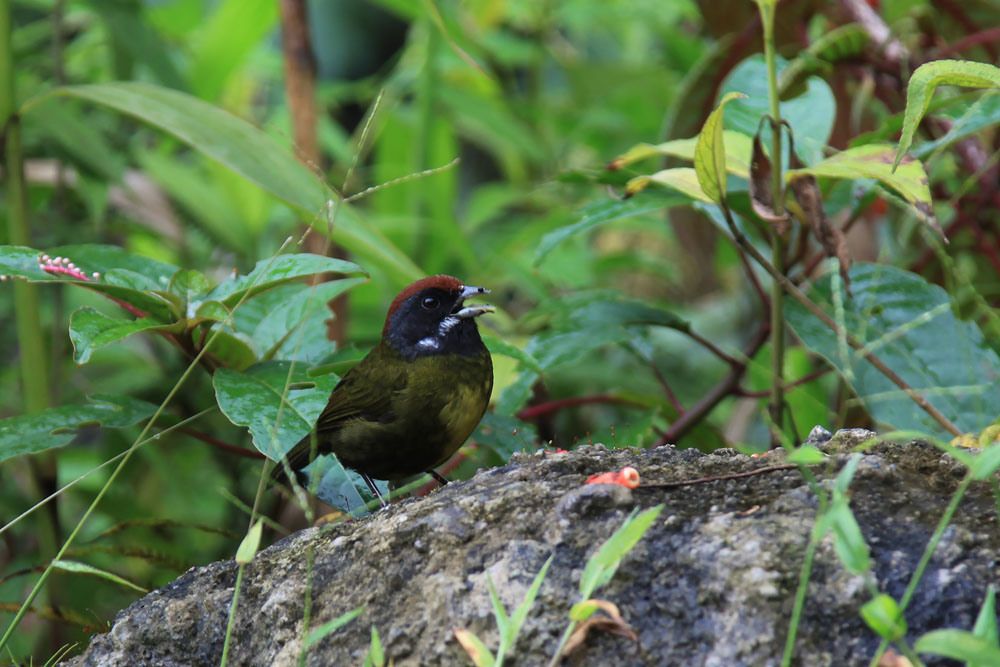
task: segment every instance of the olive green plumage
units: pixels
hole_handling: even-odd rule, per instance
[[[400,294],[390,307],[380,343],[340,380],[314,427],[315,441],[310,433],[285,455],[292,470],[300,470],[310,463],[314,453],[334,453],[343,465],[371,478],[391,480],[427,471],[445,462],[459,449],[479,423],[488,405],[494,382],[491,356],[481,341],[474,318],[493,309],[485,305],[464,306],[464,299],[487,290],[463,286],[458,280],[445,276],[435,276],[416,282]],[[284,478],[284,467],[278,464],[273,475],[276,479]]]

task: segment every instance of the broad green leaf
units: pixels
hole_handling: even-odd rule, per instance
[[[254,183],[284,202],[302,212],[306,220],[322,233],[332,228],[331,238],[353,252],[361,259],[389,273],[398,283],[407,284],[423,273],[379,231],[361,221],[350,206],[339,205],[335,223],[329,225],[327,204],[336,196],[314,174],[287,150],[266,134],[245,121],[219,108],[184,93],[141,82],[114,82],[63,87],[46,93],[27,102],[21,112],[27,114],[38,104],[51,96],[68,96],[86,100],[135,117],[166,132]]]
[[[79,366],[88,362],[93,351],[108,344],[123,339],[132,334],[145,331],[167,331],[178,334],[182,327],[177,324],[166,324],[150,317],[128,320],[110,317],[90,307],[85,306],[76,310],[71,317],[69,327],[69,335],[74,348],[74,360]]]
[[[495,414],[506,416],[512,415],[519,411],[531,397],[534,384],[539,380],[540,374],[532,370],[523,370],[515,381],[501,391],[495,406]]]
[[[93,566],[82,562],[59,559],[51,562],[52,567],[65,571],[86,574],[100,577],[143,594],[149,593],[148,590],[114,573]]]
[[[591,327],[606,327],[610,325],[649,325],[662,326],[682,331],[690,330],[690,323],[671,311],[651,305],[647,302],[631,298],[616,292],[598,291],[585,293],[557,299],[561,304],[559,314],[553,324],[555,328],[573,331]]]
[[[923,64],[912,73],[907,88],[907,97],[902,131],[892,167],[895,169],[910,146],[918,126],[929,106],[936,88],[940,85],[950,85],[980,88],[1000,88],[1000,68],[988,64],[967,61],[949,60],[940,60]]]
[[[906,634],[907,625],[900,608],[893,598],[884,594],[880,594],[862,606],[860,612],[862,617],[871,629],[884,639],[890,641],[898,640]]]
[[[255,447],[273,460],[277,460],[309,432],[328,400],[339,378],[329,375],[312,378],[307,376],[305,364],[297,363],[290,378],[289,374],[290,362],[273,361],[256,364],[242,373],[225,368],[220,369],[212,376],[218,404],[223,412],[234,424],[249,428]],[[287,380],[292,383],[286,397],[282,399]]]
[[[21,246],[0,246],[0,275],[6,277],[17,277],[29,279],[35,281],[58,280],[56,277],[42,270],[39,264],[39,256],[43,253],[32,248]]]
[[[701,189],[712,202],[721,203],[725,199],[726,179],[726,156],[723,132],[723,115],[726,104],[737,99],[746,98],[745,93],[731,92],[723,96],[718,105],[709,115],[699,133],[694,156],[694,166]]]
[[[537,267],[554,248],[568,238],[591,230],[601,225],[634,216],[658,211],[691,203],[687,197],[673,196],[671,197],[645,197],[623,201],[617,200],[596,201],[585,206],[578,212],[580,219],[576,222],[545,234],[536,247],[534,263]]]
[[[624,326],[609,323],[604,326],[593,327],[564,333],[547,331],[533,337],[525,346],[525,350],[535,358],[543,368],[549,369],[562,364],[577,360],[585,354],[606,345],[625,342],[631,338],[631,334]]]
[[[578,623],[582,622],[586,620],[600,609],[600,604],[595,600],[589,599],[577,603],[572,606],[569,615],[570,619]]]
[[[526,368],[538,372],[542,372],[542,369],[537,360],[531,354],[520,348],[485,331],[481,331],[480,334],[483,341],[491,354],[507,356],[520,362]]]
[[[651,175],[643,175],[632,178],[625,186],[626,197],[634,196],[651,184],[659,185],[679,192],[695,200],[707,203],[712,203],[713,199],[706,195],[699,184],[696,172],[693,168],[672,168],[659,171]]]
[[[314,629],[309,632],[304,643],[306,648],[311,647],[324,638],[352,621],[364,612],[365,607],[361,606],[338,617]]]
[[[89,276],[96,271],[104,275],[114,269],[123,269],[146,277],[161,290],[166,290],[170,277],[177,271],[179,267],[138,254],[130,252],[113,245],[82,244],[55,247],[45,251],[52,257],[60,256],[67,257]]]
[[[238,564],[243,565],[250,563],[257,552],[259,548],[262,535],[263,524],[263,520],[257,520],[251,527],[241,542],[238,548],[235,556],[235,560]]]
[[[101,133],[96,131],[75,105],[62,103],[57,100],[51,100],[38,106],[26,120],[25,133],[29,132],[33,129],[46,139],[58,143],[76,163],[109,182],[116,182],[120,179],[124,166],[123,152],[112,149]]]
[[[236,425],[248,427],[256,448],[275,461],[310,432],[339,379],[335,374],[309,377],[305,364],[296,363],[293,374],[289,377],[290,362],[273,361],[259,363],[241,373],[225,368],[218,369],[213,377],[217,401],[224,414]],[[334,456],[322,456],[307,469],[307,478],[319,478],[316,495],[325,502],[344,511],[364,512],[365,503],[371,498],[366,485],[356,473],[344,469]],[[285,386],[290,380],[289,389],[283,400]]]
[[[367,281],[364,277],[330,281],[312,286],[300,284],[291,296],[285,296],[270,310],[253,331],[252,338],[260,355],[271,354],[273,358],[315,362],[330,352],[334,345],[327,337],[327,327],[325,322],[334,316],[327,304],[336,297],[357,285]]]
[[[246,276],[235,276],[215,287],[208,295],[208,299],[217,300],[231,308],[246,294],[251,298],[255,295],[293,280],[321,273],[345,273],[350,274],[365,273],[363,269],[354,263],[343,260],[311,254],[282,255],[259,261],[253,270]]]
[[[950,296],[941,288],[912,273],[889,266],[858,263],[850,271],[854,294],[853,300],[841,292],[845,329],[964,432],[978,432],[988,426],[1000,412],[1000,394],[996,390],[996,378],[1000,376],[1000,358],[984,341],[981,331],[974,323],[959,320],[952,313]],[[898,429],[913,430],[944,436],[942,427],[866,360],[853,350],[839,345],[836,335],[793,300],[786,304],[786,320],[798,337],[814,353],[823,356],[843,375],[875,420]],[[831,280],[822,279],[808,295],[833,317],[837,317],[831,298]]]
[[[649,144],[639,144],[613,160],[608,166],[611,169],[618,169],[643,159],[654,156],[664,156],[680,158],[693,163],[698,136],[689,138],[672,140],[655,145]],[[749,177],[749,160],[752,148],[752,138],[742,133],[731,130],[723,130],[723,138],[725,146],[726,168],[729,173],[745,178]]]
[[[992,642],[987,639],[978,637],[969,632],[955,629],[943,629],[929,632],[920,637],[914,645],[914,650],[919,653],[927,653],[947,657],[956,660],[984,665],[1000,665],[1000,649]]]
[[[537,438],[537,433],[535,427],[512,416],[492,413],[486,413],[471,438],[476,442],[493,449],[506,463],[514,453],[525,451],[534,451]]]
[[[634,511],[620,528],[605,541],[599,549],[588,561],[581,576],[580,589],[581,596],[585,599],[591,598],[594,591],[608,583],[613,577],[622,560],[642,538],[662,511],[664,506],[660,505],[638,514]]]
[[[827,145],[833,126],[837,104],[830,86],[820,78],[813,76],[805,79],[805,93],[780,103],[781,117],[791,125],[794,134],[796,152],[807,165],[823,158],[823,149]],[[732,91],[744,92],[748,98],[734,101],[728,106],[725,116],[725,127],[750,137],[755,135],[761,118],[770,114],[767,69],[763,56],[754,54],[733,68],[721,85],[719,92],[720,97]],[[770,128],[766,123],[761,135],[765,146],[771,146]],[[777,57],[777,68],[779,78],[788,64],[783,58]]]
[[[840,152],[811,166],[786,172],[786,180],[791,181],[801,174],[841,179],[873,178],[898,194],[914,208],[920,218],[936,227],[937,223],[933,212],[931,195],[928,185],[928,178],[920,161],[908,159],[897,169],[893,165],[893,148],[886,144],[867,144]]]
[[[150,417],[157,410],[155,405],[129,397],[97,394],[90,397],[91,404],[61,406],[47,409],[39,412],[0,420],[0,461],[13,457],[43,451],[47,449],[67,445],[76,435],[76,430],[83,425],[98,425],[108,428],[121,428],[133,425]]]
[[[197,270],[189,269],[180,269],[171,278],[168,287],[168,291],[182,298],[186,305],[190,305],[209,291],[212,286],[207,276]],[[193,313],[187,313],[188,317]]]
[[[258,361],[258,354],[253,345],[253,341],[244,334],[224,329],[220,329],[221,325],[217,324],[205,338],[205,345],[209,346],[206,353],[221,363],[221,365],[230,370],[242,371]]]

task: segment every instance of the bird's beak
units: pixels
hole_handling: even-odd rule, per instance
[[[491,291],[483,287],[469,286],[463,286],[461,294],[451,314],[461,319],[473,318],[489,312],[495,312],[495,308],[487,304],[478,304],[466,306],[464,304],[465,299],[482,294],[489,294]]]

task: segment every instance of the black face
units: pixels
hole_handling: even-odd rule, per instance
[[[455,314],[463,307],[463,300],[459,291],[452,292],[436,288],[429,288],[414,294],[402,303],[389,320],[388,339],[398,351],[411,360],[419,356],[446,354],[476,354],[482,345],[474,317],[459,317]]]

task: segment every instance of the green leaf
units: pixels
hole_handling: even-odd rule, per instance
[[[933,212],[931,195],[928,184],[928,178],[921,163],[912,159],[906,159],[898,170],[893,163],[893,148],[886,144],[867,144],[842,151],[811,166],[786,172],[786,180],[790,182],[802,174],[840,179],[850,179],[867,178],[875,179],[898,194],[914,208],[921,219],[933,225],[937,230],[937,223]]]
[[[858,466],[862,459],[862,455],[857,452],[851,454],[847,462],[838,474],[834,481],[834,492],[841,495],[846,494]]]
[[[844,325],[849,332],[964,432],[977,432],[988,426],[1000,412],[1000,392],[996,391],[995,378],[1000,377],[1000,358],[984,341],[981,331],[974,323],[961,321],[954,316],[949,295],[941,288],[912,273],[889,266],[859,263],[849,271],[855,296],[852,300],[841,292]],[[823,356],[841,373],[876,421],[903,430],[917,430],[944,437],[945,431],[896,386],[856,352],[839,344],[835,334],[793,300],[786,307],[786,320],[798,337],[812,352]],[[837,282],[838,276],[832,273],[829,280],[821,280],[810,293],[810,297],[833,316],[838,317],[832,303],[830,282]]]
[[[521,604],[515,610],[510,619],[509,632],[507,644],[510,649],[513,649],[517,638],[526,619],[527,615],[537,596],[541,586],[547,574],[549,568],[554,558],[553,554],[546,561],[535,577]]]
[[[594,327],[566,333],[546,331],[535,336],[527,343],[525,350],[535,358],[543,368],[548,369],[576,360],[585,354],[603,346],[628,341],[631,337],[629,331],[622,326],[610,324],[602,327]]]
[[[594,202],[585,206],[578,211],[580,218],[577,222],[545,234],[536,247],[534,265],[539,265],[553,249],[568,238],[591,230],[607,223],[643,214],[655,212],[690,203],[690,198],[679,196],[669,197],[645,197],[628,200],[605,200]]]
[[[997,619],[995,607],[995,586],[991,584],[988,588],[983,604],[979,613],[973,629],[973,636],[986,641],[993,647],[1000,647],[1000,636],[998,632]],[[989,667],[990,663],[974,663],[970,662],[967,667]]]
[[[294,280],[321,273],[344,273],[349,274],[366,273],[361,267],[348,261],[311,254],[293,254],[291,255],[280,255],[273,258],[259,261],[251,272],[244,276],[236,276],[218,285],[208,294],[207,299],[217,300],[231,309],[246,293],[250,297]]]
[[[51,562],[52,567],[65,571],[86,574],[100,577],[145,595],[150,591],[114,573],[90,565],[82,562],[59,559]]]
[[[867,625],[881,637],[888,641],[895,641],[901,638],[906,634],[907,626],[901,610],[893,598],[884,594],[880,594],[861,607],[860,612]],[[919,642],[916,650],[920,651]]]
[[[212,286],[207,276],[197,270],[189,269],[182,269],[174,273],[171,278],[167,289],[183,299],[185,304],[189,304],[208,293]]]
[[[730,92],[723,96],[718,105],[708,116],[699,134],[695,149],[694,164],[698,182],[705,195],[713,202],[720,203],[725,199],[726,179],[726,155],[723,131],[723,115],[725,105],[734,100],[748,97],[744,93]]]
[[[145,277],[162,290],[167,288],[171,276],[177,271],[178,267],[139,254],[133,253],[113,245],[81,244],[53,247],[46,252],[52,257],[59,256],[68,257],[88,275],[95,271],[104,275],[115,269],[123,269]]]
[[[306,648],[310,648],[328,635],[351,622],[365,611],[365,606],[357,608],[338,617],[310,631],[307,635],[304,643]]]
[[[212,378],[219,407],[234,424],[249,428],[255,448],[273,460],[277,460],[308,433],[325,406],[339,378],[333,374],[311,378],[306,375],[307,367],[300,363],[295,364],[294,372],[289,376],[291,362],[273,361],[256,364],[242,373],[225,368],[218,369]],[[291,387],[283,399],[286,382]]]
[[[503,461],[508,461],[514,453],[525,451],[530,452],[536,450],[537,432],[533,425],[523,422],[515,417],[493,413],[486,413],[471,438],[476,442],[490,448],[498,454]]]
[[[807,164],[821,160],[832,130],[837,103],[830,86],[820,78],[813,76],[805,79],[805,91],[796,97],[780,102],[781,117],[789,123],[794,133],[796,154]],[[748,98],[735,101],[728,106],[725,116],[725,127],[751,137],[755,135],[761,118],[770,114],[767,67],[762,55],[753,55],[743,61],[731,70],[721,85],[719,91],[720,98],[732,90],[747,94]],[[766,123],[761,134],[764,145],[771,146],[770,128]],[[780,78],[789,63],[782,58],[777,56],[777,72]]]
[[[537,360],[531,354],[520,348],[485,331],[481,331],[480,336],[491,354],[507,356],[518,361],[526,368],[541,373],[542,369]]]
[[[500,600],[488,571],[486,573],[488,589],[493,610],[494,616],[501,639],[501,647],[505,647],[510,631],[510,625],[509,618],[503,605]]]
[[[847,498],[843,497],[829,507],[824,519],[833,532],[835,550],[847,570],[853,574],[861,574],[867,572],[871,566],[868,546],[865,541],[859,525],[849,508]]]
[[[34,413],[0,420],[0,461],[20,455],[34,453],[68,444],[76,435],[76,428],[87,425],[98,425],[108,428],[121,428],[133,425],[151,416],[156,410],[156,405],[124,396],[96,394],[90,397],[91,404],[62,406],[51,408]]]
[[[221,329],[218,323],[206,337],[207,353],[222,364],[221,365],[230,370],[243,371],[258,361],[258,355],[254,349],[251,340],[244,334]]]
[[[572,606],[569,615],[570,619],[575,622],[580,623],[586,620],[596,612],[600,607],[599,602],[589,599],[577,603]]]
[[[993,88],[1000,87],[1000,68],[988,64],[967,61],[941,60],[923,64],[912,73],[907,88],[907,98],[902,131],[893,164],[894,170],[910,146],[918,126],[929,106],[936,88],[940,85],[950,85],[980,88]]]
[[[676,157],[693,163],[698,136],[685,139],[677,139],[654,145],[642,143],[632,148],[622,155],[616,158],[608,165],[610,169],[618,169],[648,157],[659,156]],[[723,139],[725,150],[725,162],[727,172],[748,179],[750,167],[749,160],[752,149],[752,140],[750,136],[733,130],[723,130]]]
[[[373,624],[371,627],[371,636],[370,647],[366,662],[370,661],[375,667],[384,667],[385,661],[383,648],[378,631]]]
[[[636,515],[635,510],[618,530],[603,543],[599,550],[588,560],[581,576],[580,589],[581,596],[585,599],[591,598],[594,591],[608,583],[613,577],[622,560],[644,535],[662,511],[664,506],[660,505]]]
[[[787,456],[787,462],[806,465],[813,465],[821,463],[825,461],[826,457],[820,450],[810,445],[803,445],[792,450]]]
[[[39,261],[40,251],[25,246],[0,246],[0,275],[25,278],[35,281],[58,280],[53,276],[40,269]]]
[[[260,354],[272,354],[273,358],[315,362],[329,353],[334,345],[327,337],[326,321],[332,318],[333,314],[327,304],[338,296],[352,288],[367,281],[366,277],[330,281],[312,286],[294,286],[295,292],[290,296],[285,295],[270,309],[253,331],[252,338]]]
[[[166,132],[254,183],[279,199],[303,212],[316,228],[325,233],[329,225],[324,215],[328,203],[334,196],[319,179],[287,150],[259,129],[221,109],[184,93],[141,82],[116,82],[57,88],[27,102],[21,112],[28,114],[34,106],[51,96],[69,96],[89,101],[135,117]],[[340,205],[331,238],[365,261],[386,271],[399,283],[407,284],[423,273],[378,230],[362,222],[349,206]]]
[[[251,527],[241,542],[237,550],[235,557],[235,561],[240,565],[245,565],[251,562],[258,550],[262,536],[263,520],[257,520]]]
[[[914,645],[914,650],[919,653],[928,653],[942,656],[969,663],[975,663],[985,665],[1000,665],[1000,648],[986,639],[978,637],[969,632],[955,629],[943,629],[929,632],[920,637]]]
[[[709,203],[713,201],[702,189],[698,181],[696,171],[691,168],[669,168],[650,175],[642,175],[629,180],[625,187],[627,197],[633,196],[651,184],[659,185],[677,191],[693,200]]]
[[[151,317],[128,320],[124,320],[110,317],[90,307],[85,306],[76,310],[71,317],[69,327],[69,335],[74,348],[74,360],[79,366],[88,362],[94,350],[133,334],[145,331],[168,331],[179,334],[181,327],[177,324],[165,324]]]

